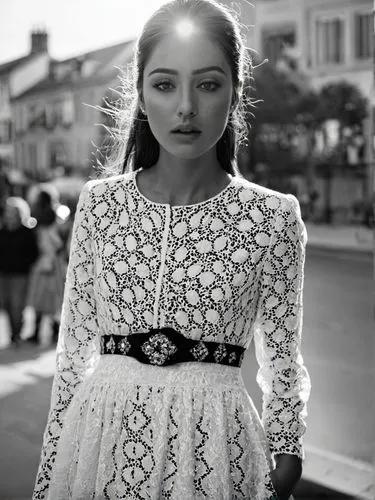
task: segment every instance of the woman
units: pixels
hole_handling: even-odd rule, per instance
[[[26,201],[20,197],[10,197],[6,200],[3,220],[3,224],[0,228],[0,308],[5,310],[9,318],[11,330],[11,344],[17,347],[20,345],[20,335],[23,323],[23,312],[25,305],[30,270],[38,255],[38,251],[36,237],[33,227],[33,221],[30,215],[30,208]]]
[[[208,0],[175,0],[162,6],[147,22],[138,41],[136,53],[136,97],[133,119],[125,147],[118,150],[124,169],[120,175],[87,183],[80,197],[73,232],[51,404],[33,499],[69,499],[252,499],[288,498],[301,475],[302,439],[310,381],[300,352],[305,231],[296,199],[252,184],[240,176],[236,165],[237,137],[243,105],[243,84],[246,74],[245,51],[236,19],[220,5]],[[239,367],[254,336],[260,366],[258,381],[264,392],[263,424],[246,390]],[[124,107],[119,110],[119,129],[126,124]]]
[[[27,305],[33,308],[35,312],[35,318],[34,333],[26,340],[36,344],[40,344],[40,329],[43,316],[49,316],[52,324],[52,341],[57,342],[59,326],[59,318],[62,306],[66,268],[66,262],[63,254],[64,243],[59,231],[58,217],[56,213],[57,195],[51,188],[44,186],[37,195],[34,212],[37,222],[37,236],[40,255],[32,270],[27,300]]]

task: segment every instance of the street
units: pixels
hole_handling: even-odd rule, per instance
[[[340,456],[367,462],[372,461],[373,435],[372,395],[373,391],[373,362],[372,289],[373,285],[371,257],[367,254],[353,252],[320,250],[308,247],[305,272],[303,351],[304,359],[312,380],[312,392],[308,407],[308,429],[305,439],[306,447],[331,452]],[[47,416],[55,358],[54,350],[46,345],[42,347],[22,347],[17,351],[13,349],[0,350],[0,376],[2,383],[0,390],[0,444],[2,451],[0,458],[0,500],[12,500],[30,498],[38,463],[43,432]],[[259,412],[261,408],[261,393],[255,382],[257,367],[252,347],[250,348],[243,363],[243,376],[248,390]],[[295,499],[320,498],[350,498],[335,494],[329,495],[325,489],[314,487],[302,481],[295,495]],[[0,345],[7,335],[5,317],[0,317]]]
[[[353,466],[348,473],[346,462],[350,460],[372,464],[374,443],[373,432],[374,411],[373,407],[374,363],[373,322],[372,318],[373,298],[373,283],[372,258],[370,254],[344,251],[332,251],[308,247],[305,269],[304,306],[304,324],[302,342],[302,353],[311,378],[312,386],[311,396],[308,405],[307,431],[305,438],[307,461],[313,455],[329,455],[329,469],[336,469],[324,478],[320,469],[310,471],[309,478],[332,487],[342,485],[342,477],[333,476],[353,475],[351,483],[339,491],[348,492],[349,487],[355,491],[363,491],[369,496],[368,486]],[[248,353],[251,361],[245,364],[244,379],[259,411],[261,407],[261,393],[253,381],[256,374],[255,353]]]
[[[372,409],[373,387],[373,358],[374,354],[372,314],[373,300],[372,258],[364,254],[333,252],[308,248],[305,270],[304,309],[304,324],[302,342],[302,353],[312,381],[312,390],[309,404],[308,429],[305,440],[316,447],[329,450],[351,458],[371,462],[373,450],[372,433],[373,416]],[[254,376],[254,363],[247,363],[248,370],[244,375],[248,381],[248,390],[257,392],[257,388],[250,382]],[[260,408],[258,397],[256,406]]]

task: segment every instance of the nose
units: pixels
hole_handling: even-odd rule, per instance
[[[196,101],[194,98],[193,93],[190,89],[186,89],[181,92],[178,108],[178,115],[181,117],[191,117],[197,115],[197,106]]]

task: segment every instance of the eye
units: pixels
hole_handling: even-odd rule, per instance
[[[153,87],[161,91],[166,91],[171,89],[172,88],[172,84],[171,82],[167,80],[163,80],[153,85]]]
[[[210,91],[214,91],[221,86],[219,84],[213,81],[205,81],[200,84],[200,87],[205,86],[204,90]]]

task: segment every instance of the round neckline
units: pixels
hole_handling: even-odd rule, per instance
[[[183,208],[196,207],[213,201],[218,198],[225,193],[234,182],[235,176],[232,175],[229,183],[217,193],[209,198],[200,202],[195,203],[191,204],[179,205],[171,205],[168,203],[164,203],[156,202],[151,200],[141,193],[138,187],[136,179],[137,175],[142,169],[138,169],[132,172],[132,181],[135,189],[138,195],[148,203],[157,206],[168,207],[172,209],[179,208]]]

